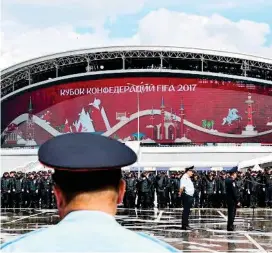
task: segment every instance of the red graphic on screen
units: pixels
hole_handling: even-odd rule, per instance
[[[2,136],[6,137],[4,145],[14,144],[23,145],[39,145],[48,139],[61,134],[73,132],[93,132],[124,141],[141,139],[150,142],[168,142],[217,143],[221,142],[232,143],[272,143],[272,124],[271,120],[272,108],[272,90],[266,87],[255,85],[246,85],[238,82],[187,78],[144,78],[118,78],[83,81],[52,86],[33,91],[29,91],[12,98],[5,100],[2,104],[3,117],[2,118]]]

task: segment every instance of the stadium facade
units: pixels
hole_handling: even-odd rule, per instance
[[[272,60],[253,56],[216,51],[188,48],[158,47],[110,47],[66,52],[42,57],[18,64],[2,71],[1,78],[1,130],[2,148],[21,147],[36,147],[54,136],[70,132],[93,132],[114,138],[124,142],[138,141],[142,146],[175,145],[183,148],[198,147],[212,147],[214,151],[219,150],[221,146],[231,145],[237,147],[258,147],[260,152],[271,153],[272,137]]]

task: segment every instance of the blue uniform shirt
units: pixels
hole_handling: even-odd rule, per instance
[[[4,243],[1,247],[1,252],[180,252],[170,245],[148,235],[140,233],[133,232],[123,227],[116,221],[114,217],[103,212],[97,211],[83,211],[74,211],[70,213],[61,221],[56,225],[50,227],[37,230],[26,234],[12,241]]]

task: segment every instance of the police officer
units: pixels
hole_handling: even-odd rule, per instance
[[[244,197],[244,184],[245,184],[243,176],[241,172],[239,171],[238,170],[236,181],[237,188],[238,192],[238,196],[241,206],[241,207],[245,204]]]
[[[23,178],[22,172],[20,171],[19,170],[16,174],[14,181],[14,190],[15,188],[14,196],[14,207],[18,209],[19,208],[23,207],[23,195],[25,186],[25,182]]]
[[[225,184],[226,174],[223,172],[221,172],[220,177],[218,180],[218,197],[219,207],[227,208],[226,207],[226,188]]]
[[[258,198],[259,186],[260,186],[258,181],[257,174],[258,173],[253,172],[251,177],[251,181],[249,182],[250,196],[250,207],[253,208],[257,208],[258,202]]]
[[[43,172],[43,177],[42,177],[40,182],[41,198],[41,208],[44,209],[49,209],[50,207],[50,201],[52,189],[52,184],[50,178],[49,179],[48,174],[45,170],[45,172]]]
[[[158,199],[158,208],[166,208],[167,204],[167,192],[168,180],[164,172],[162,172],[157,178],[156,190]]]
[[[130,208],[134,208],[135,207],[136,191],[136,186],[137,182],[135,178],[132,175],[132,173],[130,173],[129,172],[128,177],[126,180],[126,192],[125,197],[126,199],[125,204],[126,202],[126,207]]]
[[[28,188],[30,199],[30,203],[29,207],[32,208],[38,208],[39,206],[39,192],[40,188],[39,181],[37,177],[37,174],[33,172],[33,173],[30,174],[28,182]]]
[[[200,204],[200,197],[202,185],[201,187],[201,181],[198,176],[199,175],[194,175],[193,180],[194,187],[195,191],[194,194],[194,208],[199,208]]]
[[[238,168],[236,166],[229,171],[230,175],[230,177],[226,179],[225,183],[226,189],[227,204],[228,210],[228,214],[227,229],[228,231],[232,231],[234,230],[234,226],[233,224],[235,219],[236,213],[236,207],[239,206],[240,206],[238,195],[238,191],[237,186],[235,181],[237,177],[237,172]]]
[[[138,188],[139,195],[138,196],[140,203],[141,208],[146,209],[150,207],[151,199],[151,192],[152,182],[150,178],[148,173],[144,172],[143,174],[142,172],[140,179],[139,179],[137,184],[138,184],[137,188]]]
[[[265,206],[268,207],[272,207],[272,169],[266,169],[265,172],[264,176],[265,192]]]
[[[189,226],[189,218],[190,210],[192,206],[193,202],[194,188],[193,181],[192,183],[191,177],[193,176],[193,172],[194,166],[190,167],[185,169],[185,173],[182,177],[180,182],[180,186],[179,195],[182,195],[183,206],[182,221],[182,230],[189,230],[192,228],[190,227]]]
[[[9,183],[9,189],[8,194],[9,192],[9,197],[8,199],[9,203],[8,204],[9,208],[14,208],[15,204],[15,181],[16,171],[12,171],[10,172]]]
[[[40,148],[38,152],[39,161],[46,166],[54,168],[54,173],[52,176],[54,183],[54,189],[61,222],[56,225],[25,234],[21,237],[6,243],[1,246],[1,252],[35,252],[39,251],[48,252],[142,252],[179,252],[170,245],[148,235],[142,233],[138,234],[123,227],[115,220],[114,216],[117,210],[117,205],[121,203],[125,192],[125,182],[122,178],[121,168],[132,164],[136,162],[137,156],[131,149],[121,142],[99,135],[88,133],[74,133],[70,134],[60,135],[44,143]]]
[[[216,190],[216,182],[212,173],[210,171],[208,174],[208,177],[204,177],[205,181],[205,186],[206,198],[207,202],[206,203],[208,208],[212,208],[213,206],[213,201],[215,196]]]
[[[9,180],[9,173],[4,171],[3,176],[1,179],[1,208],[8,208],[9,206],[9,197],[10,193]]]
[[[177,206],[178,208],[177,203],[179,188],[179,179],[178,179],[176,174],[172,174],[170,180],[170,185],[169,190],[170,188],[171,203],[171,207],[173,208],[177,208]]]

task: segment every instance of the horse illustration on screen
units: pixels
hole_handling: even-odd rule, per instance
[[[238,110],[235,108],[232,109],[229,109],[229,111],[227,117],[223,118],[223,122],[222,125],[229,124],[227,125],[231,125],[233,121],[236,121],[240,119],[241,121],[242,117],[238,115]]]

